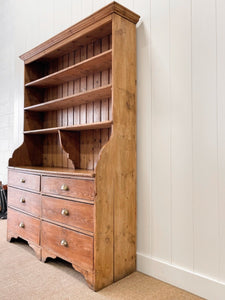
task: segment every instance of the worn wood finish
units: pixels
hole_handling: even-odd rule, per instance
[[[42,218],[62,223],[93,232],[94,228],[94,212],[93,205],[66,200],[64,200],[52,197],[42,196]],[[66,210],[66,214],[63,213],[63,209]]]
[[[114,280],[117,280],[132,272],[136,269],[136,49],[136,28],[134,24],[114,14],[113,19],[113,69],[113,113],[114,127],[113,125],[114,137],[113,165],[116,173],[115,178],[116,178],[114,192]]]
[[[85,124],[76,125],[70,126],[63,126],[52,128],[37,129],[35,130],[24,131],[24,134],[42,134],[55,133],[59,130],[77,131],[91,129],[110,128],[112,124],[112,121],[105,121],[103,122],[98,122],[90,124],[85,123]]]
[[[24,239],[34,243],[34,244],[39,245],[40,225],[40,220],[36,218],[32,217],[20,212],[14,210],[10,208],[8,210],[7,222],[8,226],[7,231],[7,237],[9,241],[10,239],[14,237],[15,238],[20,237]],[[19,224],[24,224],[24,228],[20,227],[21,225]]]
[[[41,238],[41,243],[43,248],[59,257],[65,259],[70,262],[87,270],[93,270],[93,238],[89,236],[80,233],[43,221],[42,223]],[[66,246],[60,245],[63,240],[69,244]]]
[[[42,183],[42,192],[46,194],[59,195],[65,196],[68,197],[72,197],[90,200],[93,200],[94,198],[95,193],[94,188],[94,183],[92,180],[74,179],[69,178],[57,177],[44,176],[43,175],[41,185]],[[65,187],[65,189],[62,188]]]
[[[77,169],[73,169],[57,168],[53,167],[33,166],[22,166],[22,165],[19,167],[9,167],[9,170],[24,171],[22,172],[26,171],[28,173],[49,174],[47,175],[68,175],[72,176],[93,178],[95,176],[95,172],[92,170]]]
[[[16,172],[9,170],[9,174],[8,185],[10,186],[14,186],[18,187],[35,191],[39,192],[40,190],[40,176],[21,172]]]
[[[35,243],[25,234],[25,238],[39,255],[43,262],[48,257],[54,258],[58,256],[72,263],[73,267],[84,275],[90,287],[96,291],[134,271],[136,267],[136,54],[135,25],[140,17],[118,4],[114,2],[103,9],[21,56],[25,63],[24,142],[15,152],[9,162],[9,181],[10,185],[9,196],[9,206],[16,215],[32,214],[38,216],[41,223],[41,244]],[[18,184],[17,173],[22,173],[28,176],[38,176],[41,189],[36,189],[35,197],[30,198],[33,185]],[[18,236],[16,225],[11,220],[10,236]],[[21,194],[28,199],[25,203],[17,203]],[[41,212],[35,211],[38,198],[41,202]]]
[[[37,217],[40,217],[41,213],[41,198],[39,194],[33,193],[19,189],[18,189],[10,187],[8,189],[8,205],[24,211]]]
[[[63,108],[80,105],[84,103],[93,102],[93,101],[108,98],[111,96],[111,85],[107,85],[95,89],[91,89],[77,94],[73,94],[65,97],[54,100],[51,100],[47,102],[25,107],[25,110],[34,111],[50,111]]]
[[[111,50],[109,50],[102,53],[101,53],[89,59],[84,60],[84,62],[81,62],[73,66],[71,66],[57,72],[31,82],[25,84],[26,87],[30,86],[34,86],[45,87],[57,85],[61,83],[76,79],[89,74],[89,73],[99,71],[110,68],[111,64],[112,54]]]

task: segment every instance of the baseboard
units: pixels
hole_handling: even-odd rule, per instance
[[[141,272],[173,285],[209,300],[225,300],[225,283],[221,282],[194,272],[175,266],[163,261],[144,255],[140,253],[137,253],[137,270]]]

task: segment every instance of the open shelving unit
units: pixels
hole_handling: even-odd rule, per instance
[[[26,240],[41,261],[46,261],[47,257],[59,257],[70,262],[75,269],[84,275],[90,287],[96,291],[122,278],[135,270],[136,266],[136,24],[140,17],[115,1],[95,13],[20,56],[24,63],[24,140],[21,146],[15,150],[9,161],[9,195],[8,199],[9,207],[7,240],[20,237]]]

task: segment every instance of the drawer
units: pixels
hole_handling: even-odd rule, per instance
[[[13,170],[9,170],[8,177],[8,185],[18,187],[35,191],[39,192],[40,190],[40,176],[38,175],[31,174],[20,172],[18,172]]]
[[[38,217],[40,216],[41,210],[41,196],[38,194],[10,187],[8,189],[8,205],[11,206],[15,207],[19,209],[32,214]]]
[[[7,222],[8,228],[8,233],[10,233],[15,237],[20,237],[28,241],[32,242],[36,244],[39,244],[40,226],[40,220],[22,213],[9,208],[8,211],[8,218]]]
[[[53,177],[43,176],[41,185],[42,187],[42,192],[48,194],[52,194],[71,197],[79,198],[89,200],[93,200],[94,198],[94,181],[90,180],[65,178],[61,177]]]
[[[41,244],[43,248],[47,249],[52,252],[57,256],[70,262],[80,267],[85,269],[92,270],[93,268],[93,238],[89,236],[55,225],[51,224],[47,222],[43,221],[42,223],[41,238]]]
[[[68,225],[77,227],[86,230],[93,232],[94,228],[94,212],[93,205],[89,204],[76,202],[72,201],[59,199],[51,197],[46,196],[42,196],[42,217],[46,219],[63,223]]]

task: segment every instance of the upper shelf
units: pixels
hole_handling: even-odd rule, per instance
[[[93,72],[98,72],[110,68],[112,64],[112,50],[109,50],[76,64],[59,71],[38,79],[25,84],[26,87],[34,86],[39,87],[47,87],[56,85],[85,76]]]
[[[82,124],[68,126],[64,126],[48,128],[31,130],[28,131],[24,131],[24,134],[47,134],[56,133],[60,130],[71,131],[78,131],[92,129],[97,129],[110,128],[113,122],[111,121],[101,121],[103,122],[99,122]]]
[[[105,99],[111,97],[111,92],[112,84],[86,91],[81,93],[74,94],[66,97],[60,98],[42,103],[26,107],[24,109],[28,111],[48,111],[61,109],[83,104],[97,100]]]

